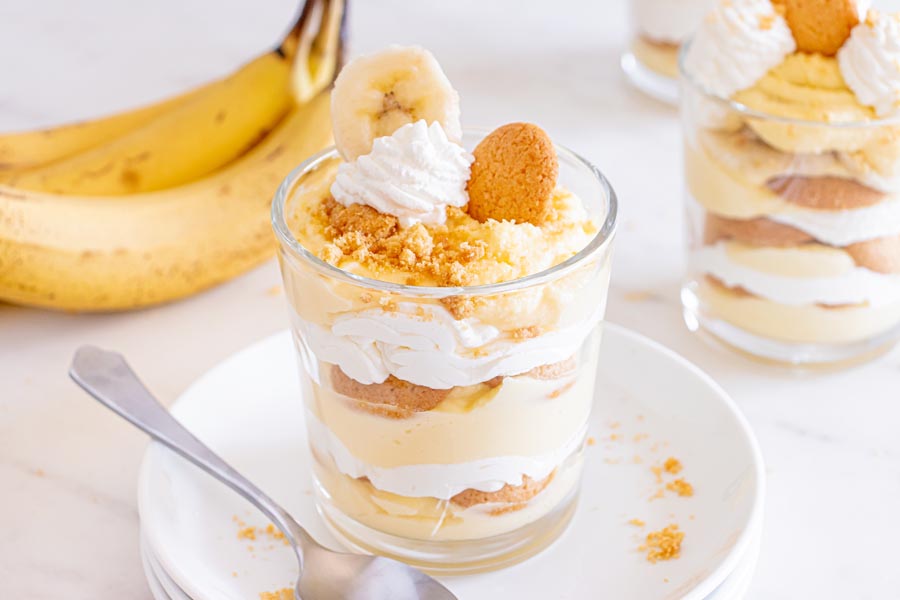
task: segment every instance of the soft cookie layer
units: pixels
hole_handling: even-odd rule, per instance
[[[865,267],[880,273],[891,274],[900,274],[900,235],[896,236],[884,237],[848,245],[845,249],[859,266]]]
[[[435,389],[410,383],[392,376],[382,383],[370,384],[362,384],[344,374],[340,367],[333,365],[331,371],[331,382],[335,391],[346,396],[360,401],[359,407],[373,413],[394,418],[407,418],[414,413],[432,410],[448,397],[451,389]]]
[[[815,241],[812,236],[794,227],[778,223],[763,217],[743,220],[721,217],[712,213],[707,213],[704,229],[704,242],[709,245],[721,240],[733,240],[751,245],[785,247]]]
[[[791,176],[779,176],[767,181],[767,187],[789,202],[799,206],[821,210],[850,210],[874,205],[885,199],[885,194],[847,178],[828,176],[813,177]]]
[[[473,489],[468,489],[452,497],[451,501],[456,505],[466,508],[479,504],[494,503],[518,504],[527,502],[538,494],[552,481],[554,473],[540,481],[536,481],[528,476],[524,476],[522,485],[518,486],[506,485],[496,492],[485,492]]]

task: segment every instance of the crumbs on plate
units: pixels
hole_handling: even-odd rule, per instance
[[[259,600],[294,600],[294,590],[291,588],[283,588],[273,592],[260,592],[259,596]]]
[[[664,463],[663,467],[667,473],[672,474],[677,474],[681,471],[683,467],[680,461],[673,457],[669,457]]]
[[[694,487],[683,477],[666,481],[663,476],[680,474],[684,467],[680,460],[673,457],[669,457],[664,461],[662,465],[655,465],[650,468],[655,478],[656,482],[660,486],[650,498],[650,500],[659,499],[664,497],[666,491],[673,492],[681,497],[692,497],[694,494]]]
[[[680,531],[677,524],[671,524],[660,530],[649,532],[646,537],[644,544],[640,545],[638,550],[646,553],[646,559],[653,564],[659,561],[676,559],[680,557],[681,547],[684,537],[684,532]]]
[[[277,529],[270,523],[264,528],[249,525],[237,516],[233,515],[232,520],[238,527],[237,536],[238,540],[245,540],[256,541],[260,539],[266,538],[271,541],[278,541],[286,545],[290,544],[283,533]],[[253,546],[248,546],[248,549],[252,552]]]
[[[680,496],[685,497],[689,497],[693,496],[693,486],[683,478],[679,478],[666,484],[666,489],[675,492]]]

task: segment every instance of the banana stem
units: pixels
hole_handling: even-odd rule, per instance
[[[349,0],[306,0],[294,25],[274,51],[292,61],[323,62],[324,57],[336,57],[335,63],[339,66],[343,63]],[[338,69],[335,69],[332,78],[336,75]]]

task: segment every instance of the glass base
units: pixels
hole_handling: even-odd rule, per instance
[[[513,531],[492,537],[469,540],[447,541],[432,541],[411,539],[388,534],[366,526],[347,516],[334,505],[325,489],[316,478],[314,482],[317,508],[329,529],[345,547],[353,551],[369,554],[376,554],[401,561],[435,575],[462,575],[491,571],[516,564],[539,553],[562,535],[575,513],[579,489],[576,485],[554,509],[534,522]]]
[[[681,290],[684,322],[691,331],[707,333],[716,341],[749,357],[783,365],[813,368],[819,367],[828,369],[843,368],[871,360],[889,352],[900,340],[900,326],[874,338],[857,342],[833,344],[793,343],[760,336],[749,332],[728,322],[704,313],[701,302],[692,283],[686,283]]]
[[[630,83],[647,95],[655,99],[677,107],[679,99],[679,86],[677,80],[662,75],[648,68],[640,62],[632,52],[627,52],[620,58],[620,66]]]

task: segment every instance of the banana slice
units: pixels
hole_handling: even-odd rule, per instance
[[[458,141],[461,136],[459,98],[434,56],[424,48],[392,46],[383,51],[355,59],[343,67],[335,83],[332,98],[333,131],[336,147],[345,160],[350,161],[371,151],[374,139],[390,135],[403,125],[425,119],[426,123],[440,122],[449,139]]]

